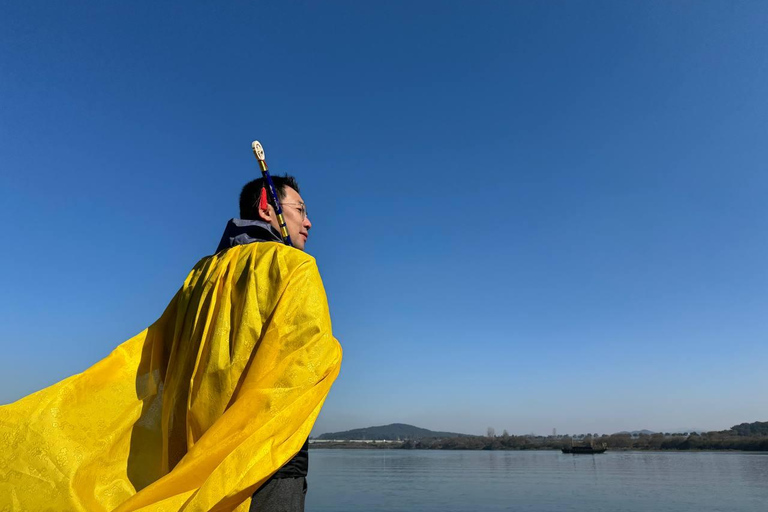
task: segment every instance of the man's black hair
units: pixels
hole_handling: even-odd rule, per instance
[[[262,188],[266,186],[264,178],[260,178],[247,183],[242,189],[239,200],[240,218],[246,220],[260,220],[258,209],[258,205]],[[296,192],[300,192],[298,184],[294,177],[286,174],[282,176],[276,175],[272,175],[272,180],[277,192],[278,196],[281,200],[285,198],[285,187],[292,187]],[[269,203],[274,207],[274,203],[268,190],[267,191],[267,196]]]

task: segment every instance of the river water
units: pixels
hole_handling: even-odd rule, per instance
[[[506,511],[571,512],[705,512],[768,512],[768,453],[714,452],[609,452],[598,455],[567,455],[554,451],[460,451],[316,449],[310,451],[310,473],[306,512],[383,512],[388,511],[443,512]]]

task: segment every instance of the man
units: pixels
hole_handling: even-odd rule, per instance
[[[240,214],[240,219],[233,219],[228,223],[221,241],[216,252],[238,245],[252,241],[264,241],[281,242],[280,229],[273,202],[264,185],[264,180],[260,178],[250,182],[243,187],[239,200]],[[312,225],[307,215],[306,206],[299,192],[298,185],[294,176],[272,176],[280,202],[283,207],[283,214],[293,246],[298,249],[303,251]],[[258,234],[254,237],[250,236],[250,232]]]
[[[315,260],[302,251],[311,227],[295,178],[274,178],[284,205],[284,217],[295,248],[284,245],[278,233],[274,207],[263,193],[260,180],[247,184],[241,196],[241,218],[229,221],[218,251],[197,263],[158,320],[85,371],[0,408],[0,511],[61,510],[84,512],[185,511],[302,511],[307,463],[306,441],[340,367],[341,349],[332,334],[326,298]]]
[[[267,193],[266,184],[262,178],[250,182],[243,187],[239,201],[240,219],[233,219],[229,221],[216,252],[236,246],[250,243],[269,242],[282,243],[279,225],[273,201]],[[300,451],[285,465],[278,470],[253,496],[249,512],[303,512],[307,487],[306,480],[308,469],[308,441],[305,442]],[[312,225],[307,214],[306,206],[299,192],[299,187],[294,177],[285,175],[272,177],[282,207],[283,215],[293,246],[303,251]]]

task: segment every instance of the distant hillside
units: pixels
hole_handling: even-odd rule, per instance
[[[326,433],[319,436],[318,439],[329,440],[360,440],[364,439],[373,440],[414,440],[430,438],[441,438],[474,437],[466,434],[434,431],[406,424],[394,423],[394,424],[356,429],[340,432]]]
[[[626,431],[617,432],[616,434],[624,435],[629,434],[637,436],[638,435],[651,435],[659,433],[675,434],[690,433],[701,433],[705,432],[704,430],[695,428],[680,428],[661,432],[657,432],[645,429],[642,430]]]
[[[758,422],[747,423],[743,423],[732,427],[731,430],[735,432],[740,436],[755,436],[768,435],[768,422]]]
[[[651,435],[655,433],[656,432],[648,430],[646,429],[642,429],[644,430],[627,431],[623,431],[616,433],[620,435],[625,435],[629,434],[632,435]]]

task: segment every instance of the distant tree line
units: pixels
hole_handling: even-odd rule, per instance
[[[743,423],[732,427],[731,430],[735,432],[741,436],[753,436],[768,435],[768,422],[754,422],[752,423]]]
[[[524,450],[559,449],[572,443],[593,443],[599,445],[604,443],[609,449],[624,450],[723,450],[768,451],[768,422],[754,422],[737,425],[728,430],[699,433],[661,433],[633,435],[629,433],[606,435],[587,434],[580,436],[519,436],[509,435],[506,431],[500,436],[495,435],[495,429],[489,428],[486,436],[443,438],[427,438],[407,440],[399,447],[405,449],[479,450]]]

